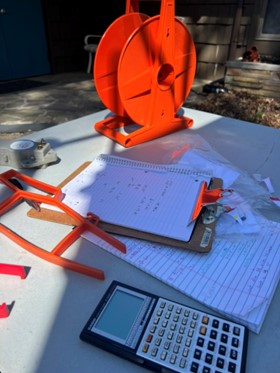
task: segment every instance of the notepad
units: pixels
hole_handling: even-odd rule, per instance
[[[93,212],[103,221],[107,223],[184,241],[189,241],[196,222],[191,220],[198,196],[205,181],[209,184],[211,179],[210,175],[197,171],[190,170],[181,167],[155,164],[130,160],[123,158],[106,155],[99,155],[86,168],[62,188],[64,196],[63,202],[85,217],[88,212]]]

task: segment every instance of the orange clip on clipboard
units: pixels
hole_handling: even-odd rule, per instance
[[[106,222],[101,219],[98,223],[98,226],[106,232],[110,233],[158,243],[184,249],[192,250],[197,252],[206,253],[210,251],[213,243],[216,220],[214,219],[205,223],[204,214],[205,209],[209,204],[214,205],[217,200],[222,197],[223,190],[222,187],[222,180],[219,178],[212,178],[209,188],[208,190],[205,183],[202,188],[200,196],[197,200],[197,205],[193,215],[196,216],[196,221],[190,241],[184,241],[134,229]],[[49,209],[46,207],[42,207],[39,212],[32,208],[28,213],[28,216],[35,218],[69,225],[73,224],[71,217],[67,216],[62,212]],[[90,164],[90,162],[85,162],[76,170],[63,181],[59,185],[60,188],[64,187]]]
[[[4,225],[0,223],[0,232],[33,254],[45,260],[80,273],[102,280],[104,279],[104,273],[102,270],[75,262],[61,256],[67,249],[74,242],[86,231],[91,232],[110,244],[122,252],[126,253],[126,248],[124,244],[98,227],[98,217],[91,213],[85,218],[61,202],[62,197],[62,193],[61,189],[39,181],[13,170],[10,170],[0,174],[0,181],[14,193],[0,204],[0,216],[13,207],[19,202],[26,201],[38,207],[42,203],[44,203],[58,207],[71,221],[74,226],[73,230],[49,252],[42,249],[21,237]],[[21,189],[12,182],[13,179],[19,180],[41,191],[48,193],[48,195],[44,195],[32,192],[25,191]]]
[[[232,192],[232,190],[228,190],[221,188],[209,189],[207,188],[207,184],[205,181],[202,186],[201,190],[197,199],[197,202],[192,216],[192,220],[196,220],[201,212],[202,208],[208,205],[215,204],[217,203],[219,199],[223,198],[225,192]]]

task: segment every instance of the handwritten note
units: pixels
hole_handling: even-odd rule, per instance
[[[85,170],[67,184],[63,189],[65,197],[62,201],[84,216],[89,212],[96,214],[105,222],[185,241],[189,241],[194,227],[195,222],[190,223],[200,190],[204,181],[209,182],[211,178],[207,175],[202,175],[192,171],[174,166],[164,166],[151,164],[144,162],[133,161],[111,156],[101,155],[94,160]]]

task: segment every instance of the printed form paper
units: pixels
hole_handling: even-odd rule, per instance
[[[222,239],[215,239],[210,253],[203,254],[140,240],[117,237],[126,244],[127,254],[122,254],[105,244],[88,233],[84,236],[108,251],[140,269],[148,273],[174,288],[211,308],[229,318],[245,325],[255,333],[259,333],[267,311],[280,277],[280,223],[273,223],[268,225],[261,236],[234,241]]]

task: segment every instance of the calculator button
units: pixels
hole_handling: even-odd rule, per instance
[[[211,341],[209,341],[208,344],[208,350],[213,351],[214,351],[215,347],[215,343]]]
[[[208,325],[209,321],[209,317],[205,315],[204,315],[202,319],[202,323]]]
[[[152,356],[155,357],[156,357],[158,352],[158,348],[153,348],[153,349],[151,353]]]
[[[192,362],[190,370],[192,373],[197,373],[199,368],[199,364],[195,362]]]
[[[168,350],[170,347],[170,342],[168,341],[167,340],[164,344],[164,349]]]
[[[212,327],[217,328],[219,327],[219,321],[216,319],[215,318],[212,322]]]
[[[210,338],[215,339],[217,338],[217,331],[213,330],[211,330],[210,334]]]
[[[184,313],[185,318],[186,317],[189,317],[190,313],[190,312],[187,308]]]
[[[192,320],[190,324],[190,327],[194,329],[195,328],[197,323],[196,322]]]
[[[204,339],[201,337],[199,337],[197,341],[197,345],[200,347],[203,347],[204,343]]]
[[[179,364],[180,368],[185,368],[186,364],[186,359],[182,358],[181,359]]]
[[[201,326],[199,331],[201,335],[206,335],[207,329],[205,326]]]
[[[239,339],[234,337],[233,339],[232,337],[232,346],[238,348],[239,346]]]
[[[178,335],[176,338],[176,342],[179,343],[181,343],[183,338],[183,336],[182,335]]]
[[[176,344],[175,343],[173,350],[174,353],[178,354],[179,350],[180,350],[180,346]]]
[[[187,329],[183,326],[180,326],[179,331],[180,334],[185,334],[185,329]]]
[[[161,316],[163,311],[164,310],[160,309],[157,311],[157,316]]]
[[[208,353],[205,355],[205,362],[211,365],[213,360],[213,355]]]
[[[152,341],[153,335],[149,334],[146,338],[146,342],[150,343]]]
[[[194,329],[189,329],[188,334],[189,337],[192,337],[194,333]]]
[[[225,356],[226,354],[226,347],[223,345],[222,344],[219,348],[219,354]]]
[[[202,351],[198,349],[197,348],[194,352],[194,358],[198,359],[199,360],[200,360],[202,353]]]
[[[221,342],[225,343],[225,345],[228,341],[228,335],[227,335],[223,333],[222,335],[221,333]]]
[[[170,310],[169,312],[168,310],[165,315],[165,318],[168,319],[170,318],[171,314]]]
[[[172,354],[170,358],[170,362],[171,364],[175,364],[176,362],[177,356],[174,354]]]
[[[217,367],[223,369],[224,365],[224,359],[220,358],[217,358],[217,364],[216,362]]]
[[[227,323],[223,323],[223,329],[222,327],[223,331],[228,332],[229,332],[230,328],[230,325]]]
[[[240,328],[236,326],[234,326],[233,331],[234,336],[235,335],[240,336]]]
[[[182,308],[183,307],[177,307],[176,312],[177,314],[181,314]]]
[[[165,333],[165,329],[161,328],[158,333],[159,336],[162,337],[163,337],[164,333]]]
[[[155,345],[158,346],[160,346],[162,339],[161,338],[157,338],[155,341]]]
[[[238,355],[237,350],[235,350],[231,349],[230,354],[230,358],[234,360],[237,360]]]
[[[208,367],[203,367],[202,373],[211,373],[211,369]]]
[[[173,332],[169,332],[167,336],[168,339],[171,340],[173,339],[174,333]]]
[[[229,372],[231,373],[235,373],[236,371],[236,364],[232,362],[229,362],[228,369]]]
[[[143,347],[142,351],[145,353],[147,353],[149,348],[149,344],[146,343]]]

